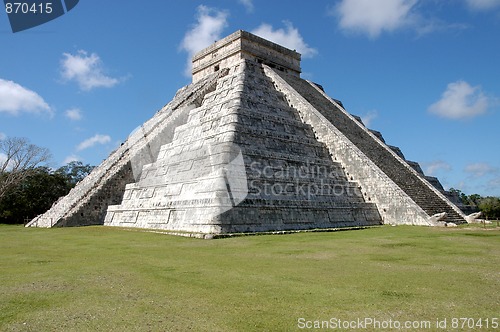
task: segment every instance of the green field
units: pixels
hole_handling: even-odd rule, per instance
[[[494,224],[486,228],[434,228],[405,226],[383,227],[352,231],[253,236],[208,240],[203,240],[99,226],[82,228],[26,229],[20,226],[0,226],[0,331],[280,331],[299,330],[299,322],[311,324],[336,318],[345,321],[369,318],[379,321],[431,321],[433,330],[436,320],[446,319],[449,331],[452,317],[483,319],[483,331],[487,320],[500,319],[500,229]]]

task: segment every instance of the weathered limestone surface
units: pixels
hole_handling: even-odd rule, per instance
[[[431,176],[425,175],[419,163],[414,161],[407,160],[399,147],[388,145],[388,147],[392,150],[402,159],[416,171],[419,175],[423,177],[435,188],[442,194],[452,203],[457,207],[466,215],[477,212],[477,207],[469,205],[464,205],[461,200],[458,194],[455,192],[448,191],[444,189],[438,178]],[[378,139],[384,143],[386,143],[381,133],[377,131],[368,129],[370,132],[375,135]]]
[[[67,195],[61,198],[45,213],[35,218],[25,226],[32,227],[77,226],[103,224],[108,205],[117,204],[121,202],[126,184],[134,182],[134,178],[139,178],[142,166],[155,160],[158,154],[160,146],[171,141],[174,128],[186,121],[188,112],[199,100],[200,96],[212,89],[217,78],[221,76],[226,72],[222,71],[208,76],[196,83],[180,89],[172,101],[161,109],[149,120],[132,133],[125,142],[97,167]]]
[[[350,142],[360,150],[368,161],[377,166],[390,180],[378,178],[374,181],[375,174],[371,172],[367,173],[366,168],[361,166],[365,163],[353,163],[348,159],[343,162],[366,191],[366,196],[373,198],[380,210],[385,222],[394,223],[429,224],[429,217],[438,213],[446,212],[446,222],[465,223],[465,215],[438,190],[431,185],[425,178],[421,176],[400,156],[357,121],[339,105],[316,86],[302,79],[280,73],[283,78],[295,92],[292,95],[306,99],[309,104],[340,131]],[[395,185],[404,192],[414,203],[398,203]],[[411,217],[415,212],[416,217],[400,220],[404,209]],[[334,139],[326,145],[335,145]],[[423,215],[420,210],[426,211]],[[390,191],[390,187],[395,189]]]
[[[240,30],[217,42],[196,54],[193,58],[192,65],[193,82],[197,82],[200,79],[222,68],[228,68],[244,59],[250,60],[259,63],[263,63],[298,77],[301,71],[300,65],[301,55],[298,53],[254,35],[245,31]]]
[[[436,225],[436,214],[444,224],[465,223],[464,214],[450,201],[438,180],[424,175],[418,163],[406,160],[400,149],[386,144],[381,133],[367,129],[360,118],[347,113],[340,102],[327,96],[321,86],[300,78],[300,54],[243,31],[238,31],[196,54],[193,59],[193,83],[179,90],[173,100],[129,136],[128,140],[46,213],[34,219],[28,226],[48,227],[99,224],[168,230],[181,234],[218,234],[377,225],[382,223],[401,224]]]
[[[173,142],[163,146],[156,162],[144,167],[141,180],[137,183],[127,186],[122,204],[109,207],[105,225],[154,228],[182,231],[208,233],[227,233],[375,225],[382,222],[375,204],[364,201],[358,184],[349,181],[340,164],[332,160],[325,145],[317,140],[310,125],[304,124],[301,120],[298,111],[286,103],[283,95],[276,90],[270,79],[263,74],[261,65],[250,60],[242,60],[230,69],[230,74],[220,79],[214,92],[206,95],[201,107],[191,110],[186,124],[176,128]],[[241,155],[241,167],[236,169],[230,178],[246,184],[229,190],[217,165],[224,165]],[[230,201],[236,197],[240,198],[237,205]]]

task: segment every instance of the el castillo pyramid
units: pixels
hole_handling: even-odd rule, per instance
[[[435,225],[442,223],[466,223],[464,214],[436,178],[425,176],[417,162],[407,161],[399,148],[386,144],[381,134],[365,127],[359,118],[346,112],[341,102],[326,95],[321,86],[301,78],[300,54],[244,31],[237,31],[198,53],[192,59],[193,82],[179,90],[173,99],[150,119],[131,134],[127,140],[66,196],[61,198],[45,213],[32,220],[27,226],[40,227],[102,225],[167,230],[179,234],[196,234],[208,237],[219,234],[353,227],[387,224]]]

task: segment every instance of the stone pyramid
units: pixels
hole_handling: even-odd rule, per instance
[[[200,52],[193,59],[193,83],[179,90],[174,99],[130,135],[125,143],[46,213],[32,220],[28,225],[42,227],[88,225],[97,224],[167,230],[182,235],[199,235],[207,237],[219,234],[352,227],[386,224],[435,225],[440,222],[464,223],[466,215],[451,201],[453,197],[443,189],[438,180],[424,175],[418,163],[407,161],[397,147],[387,145],[380,133],[367,129],[358,118],[347,113],[340,102],[327,96],[319,85],[300,78],[300,54],[244,31],[237,31]]]

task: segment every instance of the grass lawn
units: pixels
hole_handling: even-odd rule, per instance
[[[298,330],[299,317],[304,322],[323,321],[335,318],[347,321],[370,318],[380,321],[430,321],[434,330],[436,319],[447,319],[447,330],[451,329],[451,318],[466,317],[476,319],[500,319],[500,230],[494,223],[485,229],[480,225],[473,228],[437,228],[402,226],[328,233],[307,233],[240,237],[211,240],[203,240],[99,226],[78,228],[39,229],[0,225],[0,331],[281,331]]]

